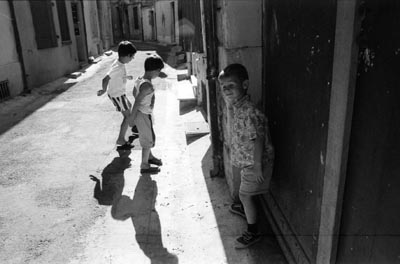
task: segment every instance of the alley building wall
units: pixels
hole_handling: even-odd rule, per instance
[[[177,23],[178,19],[178,5],[176,0],[171,1],[157,1],[155,4],[156,24],[157,40],[162,43],[172,44],[178,42],[179,36],[178,37],[179,31],[179,24]]]
[[[102,53],[103,49],[101,39],[98,10],[97,5],[97,1],[89,1],[85,0],[83,3],[83,7],[85,19],[87,45],[89,56],[96,56]]]
[[[73,31],[72,16],[70,5],[66,5],[66,12],[68,24],[68,32],[71,40],[63,42],[61,38],[60,26],[57,8],[56,1],[47,1],[41,2],[46,9],[39,11],[48,13],[49,19],[49,24],[43,21],[39,23],[38,27],[44,23],[50,28],[53,38],[51,47],[38,48],[39,33],[35,31],[34,22],[30,2],[25,0],[20,1],[13,1],[19,33],[26,72],[26,76],[28,88],[36,87],[54,80],[66,74],[74,71],[79,68],[77,56],[76,44]]]
[[[2,32],[0,39],[0,82],[8,82],[9,96],[12,97],[22,92],[24,87],[23,86],[23,81],[22,81],[24,77],[21,68],[21,64],[18,58],[18,55],[16,47],[15,33],[13,28],[12,19],[12,15],[10,11],[9,3],[6,1],[0,1],[0,9],[2,13],[0,17],[0,32]],[[3,94],[4,98],[6,98],[7,94]]]

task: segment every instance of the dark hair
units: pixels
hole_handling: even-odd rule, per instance
[[[152,56],[147,58],[146,59],[144,65],[145,71],[149,71],[160,70],[164,68],[164,64],[162,59],[160,57],[156,56]]]
[[[249,79],[247,70],[246,69],[243,65],[238,63],[228,65],[223,71],[221,71],[218,77],[218,79],[223,79],[229,77],[236,77],[238,78],[240,82],[242,82]]]
[[[134,55],[137,51],[136,47],[129,41],[121,41],[118,46],[118,55],[119,57],[123,57],[127,56]]]

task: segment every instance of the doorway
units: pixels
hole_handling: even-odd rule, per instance
[[[171,43],[175,43],[175,38],[176,40],[175,33],[175,20],[176,22],[175,13],[175,2],[171,2],[170,5],[171,3],[171,13],[172,17],[171,26]]]
[[[76,40],[76,44],[79,62],[80,65],[86,64],[87,62],[88,53],[86,43],[86,37],[84,21],[83,12],[83,8],[82,1],[80,0],[75,0],[71,2],[71,5],[72,13],[74,28],[74,33]]]

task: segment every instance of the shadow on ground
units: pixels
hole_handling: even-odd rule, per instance
[[[213,206],[214,214],[216,218],[221,237],[222,242],[225,250],[228,263],[239,263],[239,256],[243,256],[242,253],[245,255],[248,261],[247,263],[256,264],[272,263],[277,264],[287,264],[287,263],[268,221],[263,213],[259,213],[258,218],[260,231],[262,235],[262,240],[258,243],[249,248],[247,252],[242,250],[237,251],[231,247],[233,247],[232,239],[233,241],[235,239],[232,233],[232,228],[226,228],[227,223],[226,216],[229,206],[232,201],[230,198],[227,184],[225,178],[219,177],[213,178],[209,177],[210,173],[210,167],[212,156],[211,145],[201,161],[202,165],[202,170],[206,183],[211,202]],[[240,217],[230,213],[229,217]],[[246,227],[246,223],[244,219],[242,219],[244,228]]]
[[[118,151],[120,157],[115,157],[110,164],[107,165],[103,170],[101,176],[102,180],[90,174],[90,179],[96,182],[93,195],[100,205],[114,205],[117,200],[121,197],[124,186],[124,173],[125,169],[129,168],[131,160],[129,157],[130,151]]]
[[[155,208],[155,203],[158,192],[157,182],[153,180],[149,174],[141,174],[132,199],[126,195],[122,195],[124,184],[124,171],[130,167],[130,151],[119,151],[120,156],[113,159],[113,161],[105,167],[101,175],[102,181],[94,176],[90,176],[92,180],[96,182],[94,190],[94,196],[101,205],[112,205],[111,214],[114,219],[124,221],[131,218],[135,230],[137,243],[145,255],[150,259],[152,264],[178,264],[178,257],[170,252],[163,246],[161,232],[161,225],[158,213]]]
[[[36,89],[28,93],[24,93],[18,96],[12,98],[8,100],[4,101],[0,107],[0,135],[6,132],[29,116],[37,110],[60,95],[68,90],[77,83],[64,83],[68,78],[62,78],[59,80],[57,80],[54,86],[42,90]]]

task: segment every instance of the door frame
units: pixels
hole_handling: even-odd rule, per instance
[[[337,0],[337,5],[333,68],[332,73],[332,84],[330,100],[326,161],[323,183],[323,187],[318,244],[316,263],[335,263],[336,261],[341,219],[345,185],[349,146],[351,131],[358,62],[358,53],[357,36],[360,30],[360,24],[357,17],[357,12],[360,1]]]
[[[86,26],[84,12],[84,8],[82,0],[73,0],[69,3],[71,3],[71,13],[72,11],[72,4],[77,4],[78,20],[80,20],[80,24],[79,29],[81,33],[80,35],[82,39],[82,43],[79,47],[76,35],[74,30],[74,37],[75,37],[77,53],[79,62],[87,63],[88,61],[88,55],[89,53],[87,43]],[[82,47],[84,52],[83,58],[79,58],[79,51]],[[73,21],[74,29],[75,31],[75,24]],[[84,60],[79,60],[82,59]]]

